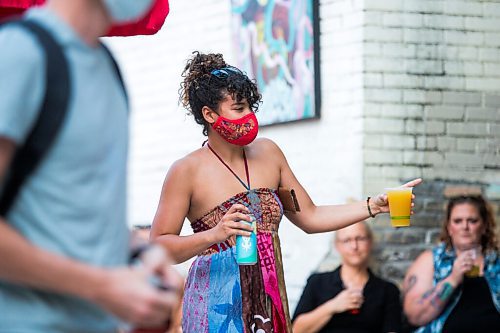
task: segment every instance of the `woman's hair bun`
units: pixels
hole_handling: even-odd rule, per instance
[[[182,73],[183,81],[181,85],[182,96],[181,97],[183,106],[190,110],[189,97],[192,90],[198,88],[199,83],[206,81],[210,76],[213,70],[222,68],[227,66],[222,54],[203,54],[194,50],[192,58],[188,60]]]

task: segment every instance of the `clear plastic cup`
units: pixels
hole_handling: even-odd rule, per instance
[[[476,262],[478,257],[481,250],[480,246],[472,249],[468,250],[474,263],[472,267],[469,271],[465,272],[465,276],[472,278],[478,277],[480,274],[480,268],[478,263]]]
[[[389,205],[391,224],[394,227],[406,227],[410,226],[411,199],[412,197],[412,187],[398,187],[394,188],[385,188],[388,198]]]

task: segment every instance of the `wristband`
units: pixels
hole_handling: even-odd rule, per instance
[[[369,203],[369,201],[371,197],[369,195],[366,200],[367,208],[369,215],[372,219],[373,218],[376,216],[372,213]]]

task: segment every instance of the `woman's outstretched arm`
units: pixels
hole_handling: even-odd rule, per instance
[[[361,221],[370,217],[366,200],[347,204],[333,205],[323,205],[319,206],[315,205],[292,171],[284,155],[281,150],[275,143],[270,140],[265,140],[266,149],[270,155],[275,157],[280,169],[280,186],[294,189],[298,200],[301,211],[294,214],[292,213],[286,214],[287,218],[307,233],[315,233],[326,232],[336,230]],[[372,214],[387,213],[389,210],[387,196],[384,194],[380,194],[368,200]],[[416,186],[423,181],[420,179],[416,179],[402,185],[406,187],[411,187]]]

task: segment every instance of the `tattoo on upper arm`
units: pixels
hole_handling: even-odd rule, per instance
[[[408,277],[408,278],[405,282],[404,290],[403,291],[403,295],[405,295],[413,288],[417,281],[417,277],[414,275],[412,275]]]

